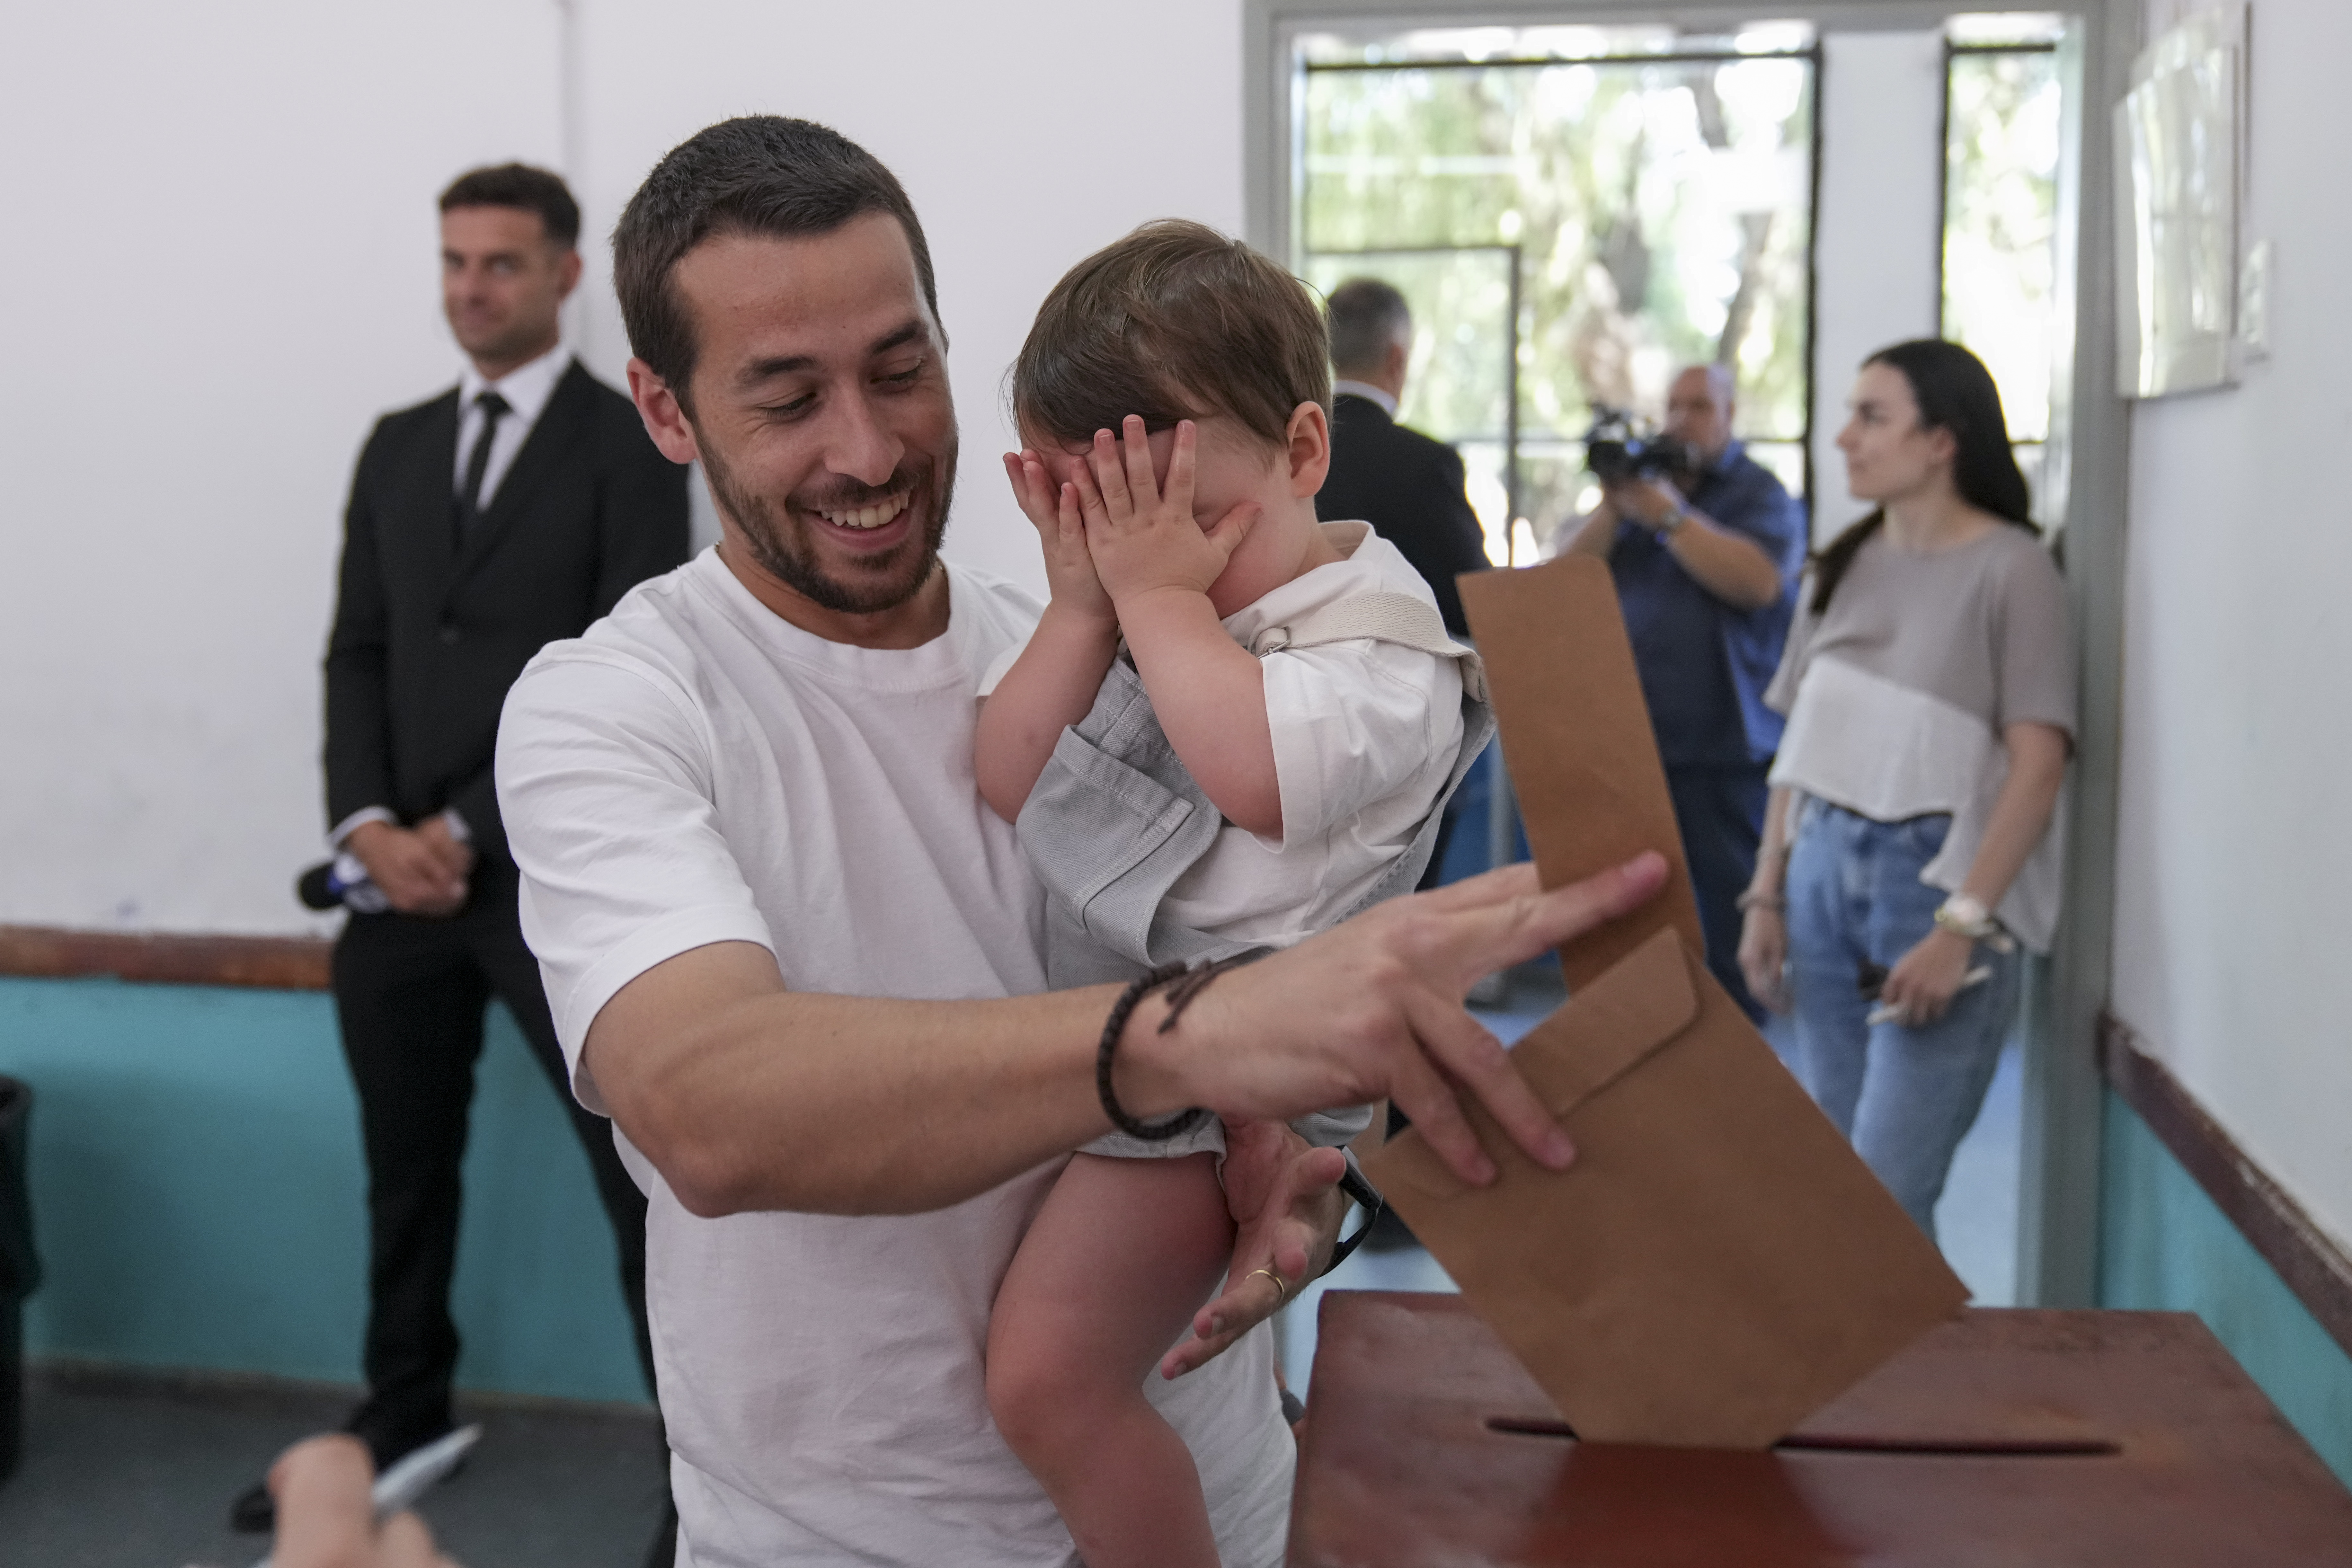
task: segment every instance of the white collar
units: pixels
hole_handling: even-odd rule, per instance
[[[506,400],[512,413],[526,426],[535,422],[570,363],[571,354],[561,340],[552,349],[512,370],[495,383],[486,379],[469,361],[464,368],[459,387],[460,416],[471,410],[477,398],[485,391],[495,390]]]
[[[1378,385],[1346,378],[1336,378],[1331,385],[1334,398],[1343,395],[1353,395],[1372,403],[1379,407],[1392,420],[1396,417],[1399,406],[1398,398]]]

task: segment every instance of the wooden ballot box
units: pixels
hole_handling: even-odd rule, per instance
[[[1578,1443],[1534,1382],[1457,1296],[1336,1290],[1324,1296],[1287,1561],[1292,1568],[1741,1568],[2196,1564],[2280,1568],[2352,1564],[2352,1498],[2195,1317],[2171,1313],[1974,1310],[1927,1333],[1766,1452]]]

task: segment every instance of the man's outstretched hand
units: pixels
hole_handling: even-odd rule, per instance
[[[1407,1113],[1437,1156],[1462,1180],[1477,1186],[1494,1181],[1497,1169],[1462,1111],[1460,1095],[1474,1095],[1517,1147],[1546,1168],[1563,1169],[1574,1155],[1568,1136],[1517,1073],[1506,1048],[1464,1005],[1470,986],[1489,973],[1532,958],[1646,902],[1665,884],[1666,864],[1656,852],[1646,852],[1612,869],[1550,891],[1541,889],[1532,864],[1506,868],[1435,890],[1390,900],[1289,950],[1230,973],[1199,994],[1171,1033],[1158,1031],[1165,1007],[1138,1008],[1118,1050],[1118,1097],[1129,1110],[1145,1117],[1201,1104],[1232,1121],[1284,1119],[1308,1110],[1390,1100]]]
[[[1338,1149],[1311,1147],[1284,1122],[1253,1121],[1226,1124],[1227,1153],[1220,1174],[1237,1230],[1225,1289],[1195,1316],[1194,1335],[1164,1356],[1159,1371],[1170,1379],[1199,1368],[1279,1309],[1306,1282],[1319,1276],[1328,1265],[1346,1205],[1336,1186],[1347,1170],[1345,1155]],[[1271,1269],[1284,1281],[1279,1289],[1261,1270]]]

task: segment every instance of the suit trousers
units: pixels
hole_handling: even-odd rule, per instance
[[[394,1453],[446,1424],[459,1340],[447,1306],[461,1211],[460,1172],[487,1005],[493,995],[505,1002],[566,1110],[588,1158],[617,1243],[620,1279],[649,1394],[655,1386],[644,1300],[646,1199],[617,1158],[611,1122],[583,1109],[572,1095],[537,964],[520,931],[515,868],[486,859],[477,865],[467,907],[448,920],[386,913],[352,915],[333,952],[332,982],[347,1062],[360,1100],[369,1184],[370,1300],[363,1363],[371,1398],[359,1421],[378,1445]]]
[[[1671,799],[1689,868],[1705,940],[1706,965],[1752,1022],[1761,1025],[1765,1012],[1751,994],[1737,961],[1743,920],[1736,902],[1753,877],[1769,793],[1769,763],[1719,767],[1668,767],[1666,771]]]

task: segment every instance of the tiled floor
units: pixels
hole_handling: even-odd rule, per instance
[[[25,1458],[17,1475],[0,1487],[0,1562],[11,1568],[244,1568],[262,1556],[268,1542],[226,1530],[226,1504],[292,1439],[338,1422],[353,1402],[352,1391],[278,1385],[184,1384],[112,1374],[76,1375],[37,1373],[28,1387]],[[499,1404],[460,1410],[487,1429],[463,1471],[427,1499],[421,1509],[449,1554],[475,1568],[639,1568],[659,1512],[664,1470],[652,1415],[598,1407]]]

